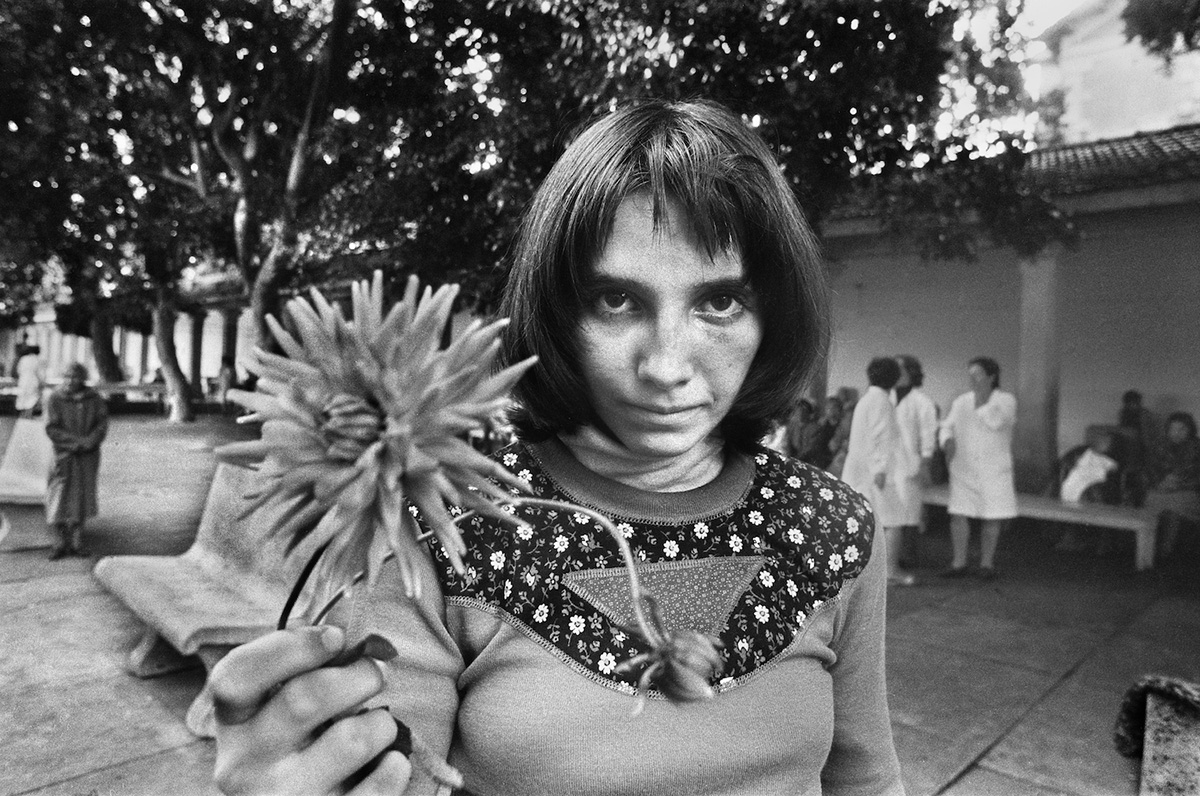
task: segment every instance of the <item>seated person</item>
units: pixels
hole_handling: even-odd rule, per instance
[[[835,396],[829,396],[826,400],[823,412],[819,420],[812,424],[811,435],[806,439],[802,448],[796,455],[800,460],[826,470],[833,459],[832,441],[841,424],[844,413],[841,400]]]
[[[1121,467],[1117,450],[1117,441],[1110,432],[1100,431],[1093,438],[1089,445],[1079,446],[1068,451],[1059,462],[1059,472],[1061,479],[1058,485],[1058,495],[1064,503],[1103,503],[1116,506],[1121,503],[1122,494],[1120,474]],[[1082,539],[1076,529],[1068,528],[1056,545],[1056,549],[1064,551],[1077,551],[1086,549],[1090,546]],[[1104,554],[1108,550],[1107,538],[1101,538],[1094,549],[1097,554]]]
[[[786,437],[784,453],[797,459],[812,446],[813,440],[818,431],[818,423],[814,404],[806,398],[802,398],[795,404],[786,424]]]
[[[1115,504],[1120,503],[1120,486],[1117,477],[1120,464],[1116,458],[1115,443],[1111,434],[1102,432],[1095,437],[1090,445],[1070,451],[1063,459],[1061,472],[1066,472],[1066,476],[1062,479],[1059,492],[1060,498],[1066,503],[1096,502]]]
[[[1197,438],[1197,425],[1192,415],[1186,412],[1175,412],[1168,417],[1165,432],[1166,440],[1151,455],[1147,464],[1147,488],[1144,507],[1158,516],[1160,535],[1160,551],[1165,557],[1173,552],[1180,526],[1187,520],[1194,521],[1200,520],[1200,442]]]

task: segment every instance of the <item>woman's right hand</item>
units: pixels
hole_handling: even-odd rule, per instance
[[[327,665],[343,648],[344,636],[340,629],[329,625],[277,631],[234,649],[214,667],[208,681],[216,705],[217,735],[216,784],[224,794],[320,794],[343,793],[344,782],[386,750],[397,736],[397,725],[386,708],[359,712],[360,705],[383,690],[384,681],[379,668],[366,657],[344,666]],[[350,794],[403,793],[411,773],[407,758],[392,750],[381,757],[374,769],[351,790]]]

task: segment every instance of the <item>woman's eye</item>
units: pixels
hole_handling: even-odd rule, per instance
[[[699,310],[702,314],[723,317],[731,317],[736,315],[744,309],[744,304],[736,297],[730,294],[718,294],[708,298],[700,305]]]
[[[624,291],[608,291],[598,295],[598,303],[599,307],[602,311],[612,313],[630,310],[632,306],[632,300],[629,294]]]

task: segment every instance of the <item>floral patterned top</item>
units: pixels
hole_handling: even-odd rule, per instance
[[[578,503],[607,514],[630,543],[644,584],[659,601],[669,628],[693,628],[720,638],[724,664],[713,685],[718,690],[730,687],[770,661],[790,644],[810,616],[862,570],[869,558],[874,524],[864,498],[827,473],[763,448],[753,458],[754,474],[748,490],[724,508],[691,516],[645,518],[628,510],[620,514],[564,490],[547,471],[543,458],[569,468],[568,453],[552,444],[531,448],[516,444],[498,454],[505,467],[530,483],[536,496]],[[475,515],[463,527],[467,550],[464,575],[456,574],[438,544],[433,545],[447,602],[492,610],[581,672],[621,691],[634,692],[640,672],[617,670],[617,664],[645,651],[626,630],[633,620],[622,557],[615,541],[586,513],[527,508],[520,513],[531,524],[516,531]]]
[[[499,462],[531,483],[537,497],[573,502],[611,518],[633,547],[643,585],[656,597],[668,629],[696,629],[720,638],[723,656],[711,700],[674,704],[652,690],[643,705],[633,696],[642,672],[619,667],[642,650],[631,632],[632,613],[626,572],[615,542],[583,512],[521,508],[530,528],[519,531],[476,516],[461,522],[467,546],[464,575],[457,575],[435,541],[429,557],[417,560],[421,594],[406,596],[395,562],[388,562],[373,587],[339,604],[337,622],[354,633],[377,632],[391,639],[400,654],[385,666],[385,690],[377,699],[462,772],[469,790],[482,796],[561,794],[576,796],[648,796],[666,793],[819,796],[904,793],[888,717],[883,649],[886,591],[883,556],[870,556],[879,532],[863,497],[829,474],[773,452],[730,453],[718,478],[696,489],[675,493],[645,492],[599,476],[583,467],[561,442],[511,446],[498,454]],[[404,794],[436,794],[437,784],[417,773]]]

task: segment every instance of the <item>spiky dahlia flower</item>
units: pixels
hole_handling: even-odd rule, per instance
[[[421,589],[414,563],[420,552],[418,525],[403,504],[406,499],[417,507],[457,568],[461,569],[462,536],[445,508],[447,502],[511,523],[515,520],[496,506],[512,496],[497,483],[528,491],[526,484],[467,444],[466,433],[484,427],[504,406],[511,387],[534,362],[532,358],[492,374],[504,320],[486,324],[475,321],[445,349],[441,344],[458,286],[420,291],[415,277],[409,279],[403,298],[384,316],[382,272],[376,271],[371,285],[364,281],[351,284],[352,321],[314,289],[309,300],[294,297],[286,307],[296,333],[294,337],[272,316],[266,322],[286,357],[255,349],[247,366],[258,375],[257,392],[231,391],[230,398],[253,412],[243,420],[262,422],[261,439],[225,445],[216,452],[222,460],[254,467],[263,476],[262,489],[252,497],[248,511],[272,504],[281,517],[273,532],[286,537],[289,552],[306,540],[319,549],[327,545],[313,574],[328,594],[349,586],[363,573],[373,582],[387,553],[394,554],[410,596]]]

